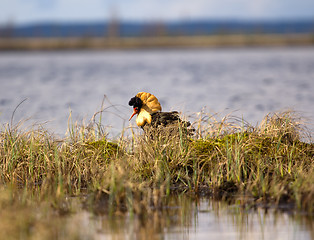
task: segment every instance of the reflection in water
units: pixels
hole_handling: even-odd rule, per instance
[[[99,240],[110,239],[146,239],[150,240],[159,239],[200,239],[223,240],[227,239],[238,240],[278,239],[293,240],[311,240],[314,236],[314,229],[312,217],[301,213],[284,212],[274,209],[248,209],[234,205],[230,205],[222,201],[214,201],[208,198],[196,198],[185,193],[180,195],[172,195],[162,198],[161,203],[158,208],[145,208],[142,202],[133,203],[134,211],[121,210],[113,213],[110,212],[110,204],[102,202],[103,206],[97,206],[91,202],[88,210],[79,197],[69,198],[63,203],[69,211],[64,214],[56,214],[56,211],[45,203],[31,207],[25,207],[13,205],[8,205],[0,210],[0,239],[13,240],[17,239],[74,240],[82,239],[86,240],[93,239]],[[100,207],[108,211],[96,211]]]
[[[92,238],[99,239],[206,239],[273,239],[311,239],[314,235],[312,220],[307,217],[290,213],[278,211],[274,209],[268,210],[260,209],[250,210],[230,205],[224,202],[213,201],[206,198],[197,199],[184,195],[172,196],[166,201],[161,209],[150,209],[149,211],[138,214],[124,213],[117,213],[111,216],[107,214],[106,215],[76,214],[70,218],[79,218],[86,223],[86,227]]]

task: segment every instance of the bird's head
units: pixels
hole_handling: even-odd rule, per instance
[[[133,106],[133,113],[130,118],[129,121],[133,118],[134,115],[139,113],[143,105],[143,103],[141,99],[139,97],[135,96],[136,97],[131,98],[129,102],[129,105],[132,106]]]
[[[133,106],[133,113],[129,119],[130,121],[135,114],[143,115],[142,118],[144,119],[138,119],[137,117],[137,125],[143,126],[146,122],[151,123],[150,113],[151,114],[155,112],[161,111],[161,106],[157,98],[153,95],[149,93],[143,92],[139,92],[136,96],[130,99],[129,104],[131,106]]]

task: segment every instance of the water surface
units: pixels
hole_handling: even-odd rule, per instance
[[[314,113],[314,47],[300,47],[296,48],[260,48],[214,49],[165,50],[99,51],[32,52],[0,53],[0,122],[5,123],[10,121],[14,109],[23,99],[28,98],[16,112],[15,117],[15,122],[29,117],[36,121],[42,122],[49,121],[47,125],[52,131],[59,133],[65,133],[70,112],[74,120],[83,119],[89,120],[96,111],[100,110],[102,99],[106,96],[105,106],[109,107],[103,117],[103,124],[111,127],[110,132],[119,133],[123,127],[129,125],[128,119],[132,111],[128,104],[129,99],[140,91],[147,91],[155,94],[162,104],[164,111],[179,110],[186,116],[197,117],[196,113],[206,107],[206,111],[212,114],[219,113],[223,115],[230,113],[243,118],[253,125],[261,121],[266,114],[273,111],[292,109],[300,112],[304,116],[309,117],[312,124]]]
[[[103,215],[86,211],[81,211],[77,213],[66,217],[66,221],[58,231],[63,232],[65,238],[71,234],[71,228],[76,228],[77,234],[86,239],[165,239],[198,239],[203,240],[207,239],[216,240],[260,240],[267,239],[278,240],[282,239],[289,240],[310,240],[314,236],[313,227],[313,222],[307,217],[299,213],[287,212],[283,212],[273,209],[266,210],[261,208],[253,209],[240,208],[237,206],[227,204],[221,201],[217,202],[206,198],[195,199],[183,194],[183,195],[170,197],[171,200],[161,209],[152,209],[141,214],[120,213],[110,216],[107,214]]]

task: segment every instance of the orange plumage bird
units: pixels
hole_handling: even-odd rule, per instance
[[[136,123],[139,127],[143,128],[144,130],[148,128],[150,129],[154,129],[166,127],[172,127],[172,130],[175,126],[178,129],[179,126],[186,127],[184,128],[191,126],[190,122],[184,121],[180,119],[178,112],[174,111],[170,112],[161,112],[162,108],[157,98],[153,94],[145,92],[139,92],[136,96],[130,99],[129,104],[131,106],[133,106],[133,113],[129,120],[131,120],[133,116],[137,114]],[[189,132],[191,133],[191,128]],[[170,131],[173,132],[173,130]]]

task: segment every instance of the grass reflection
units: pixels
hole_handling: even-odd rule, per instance
[[[22,205],[18,202],[13,201],[8,190],[1,189],[1,210],[0,215],[1,219],[0,230],[5,239],[134,239],[208,239],[208,236],[212,239],[269,239],[273,237],[277,239],[311,239],[313,235],[313,222],[310,216],[294,212],[279,211],[274,208],[272,209],[253,208],[247,209],[222,201],[217,201],[202,197],[193,196],[186,194],[173,194],[163,197],[161,208],[152,208],[133,214],[127,211],[119,211],[112,215],[95,211],[94,206],[89,206],[86,202],[88,197],[78,198],[68,198],[64,204],[69,211],[65,214],[48,203],[42,203],[36,204],[32,202]],[[136,205],[141,203],[135,202]]]

